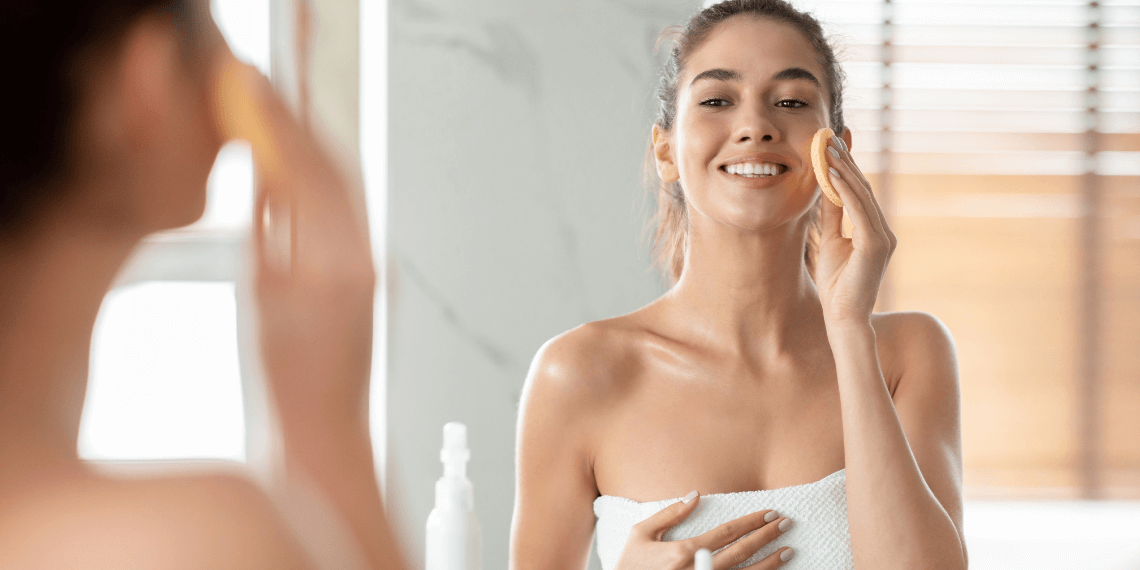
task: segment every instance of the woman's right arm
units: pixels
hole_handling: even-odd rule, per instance
[[[536,355],[524,387],[519,417],[516,454],[517,482],[510,551],[510,569],[515,570],[581,570],[586,568],[594,530],[593,501],[598,495],[593,474],[591,436],[600,402],[593,401],[588,386],[592,379],[576,357],[572,332],[547,342]]]

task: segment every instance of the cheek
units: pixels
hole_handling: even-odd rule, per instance
[[[719,121],[706,119],[697,121],[691,119],[683,123],[679,123],[677,145],[679,156],[678,163],[683,173],[687,171],[694,174],[705,172],[714,166],[711,162],[726,139],[723,127]]]

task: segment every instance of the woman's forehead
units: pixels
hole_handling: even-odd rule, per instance
[[[790,68],[799,68],[808,70],[822,82],[824,77],[814,49],[801,32],[787,24],[749,16],[736,16],[719,24],[686,59],[679,86],[686,89],[694,77],[711,69],[724,69],[738,73],[744,81],[759,79],[767,80],[777,73]]]

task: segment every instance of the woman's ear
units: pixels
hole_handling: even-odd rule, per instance
[[[653,152],[656,164],[656,170],[662,182],[668,184],[679,180],[679,173],[673,153],[672,147],[667,133],[662,130],[659,125],[655,124],[652,130],[652,136]]]
[[[852,147],[852,137],[851,130],[845,127],[841,137],[847,147],[849,152]]]

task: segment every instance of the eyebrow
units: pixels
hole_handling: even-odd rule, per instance
[[[714,68],[702,72],[696,75],[690,83],[690,87],[699,80],[738,81],[743,77],[739,72],[732,70],[720,68]],[[804,79],[815,83],[818,87],[822,87],[820,81],[809,71],[805,69],[797,67],[793,67],[782,70],[771,77],[773,81],[799,80]]]

